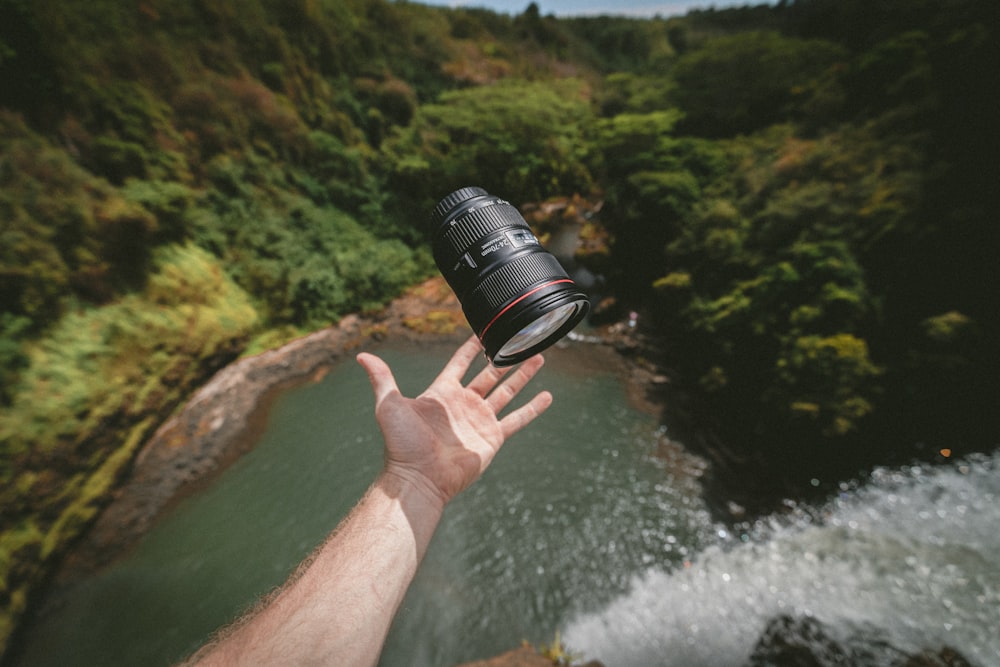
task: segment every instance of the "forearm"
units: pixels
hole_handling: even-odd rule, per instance
[[[387,632],[430,541],[444,506],[417,486],[391,474],[382,473],[348,517],[267,606],[203,653],[198,665],[271,664],[375,665]]]

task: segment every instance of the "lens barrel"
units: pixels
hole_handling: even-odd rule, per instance
[[[461,303],[467,320],[483,344],[488,358],[497,367],[514,365],[547,348],[573,329],[588,314],[590,303],[554,256],[545,250],[515,207],[477,187],[466,187],[453,192],[439,202],[432,212],[432,223],[436,225],[433,246],[434,261]]]

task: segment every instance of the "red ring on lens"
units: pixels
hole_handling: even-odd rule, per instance
[[[478,335],[481,341],[488,331],[496,321],[500,319],[504,314],[518,303],[539,291],[553,285],[563,283],[572,283],[572,279],[566,278],[565,279],[555,280],[541,285],[522,295],[503,308],[483,329]]]

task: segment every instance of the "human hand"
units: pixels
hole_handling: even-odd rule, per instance
[[[527,403],[501,418],[499,414],[524,387],[543,365],[543,358],[539,354],[524,362],[508,375],[509,368],[498,368],[488,365],[464,387],[462,381],[473,360],[480,355],[482,348],[477,338],[471,337],[455,353],[431,385],[416,398],[405,398],[400,392],[391,370],[383,360],[369,353],[360,353],[357,358],[368,374],[375,396],[375,415],[385,440],[385,472],[417,486],[441,507],[480,476],[507,438],[531,422],[552,404],[552,395],[546,391],[540,392]]]

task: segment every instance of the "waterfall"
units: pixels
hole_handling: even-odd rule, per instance
[[[996,557],[1000,549],[1000,452],[989,456],[972,457],[948,467],[910,466],[899,469],[878,469],[863,482],[842,484],[839,496],[818,508],[793,506],[790,513],[767,517],[734,534],[721,529],[718,541],[676,569],[648,571],[634,578],[630,590],[599,611],[574,617],[562,635],[570,648],[611,667],[666,665],[700,666],[745,665],[768,621],[780,616],[816,619],[833,639],[871,656],[871,664],[886,664],[878,651],[897,653],[952,646],[975,664],[1000,665],[1000,635],[995,631],[1000,614],[1000,569]]]

